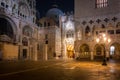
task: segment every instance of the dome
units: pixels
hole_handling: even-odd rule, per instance
[[[58,21],[59,20],[59,16],[62,16],[63,14],[63,13],[60,9],[56,8],[53,8],[49,10],[48,11],[46,15],[46,17],[49,17],[55,19],[55,21]]]

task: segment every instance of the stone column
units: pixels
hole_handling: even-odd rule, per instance
[[[65,50],[67,50],[66,46],[67,47],[65,44],[64,51],[64,59],[67,59],[67,51]]]
[[[46,40],[45,43],[45,57],[44,55],[46,61],[47,59],[48,61],[48,40]]]
[[[37,49],[37,43],[35,43],[35,53],[34,60],[37,61],[37,52],[38,54]]]
[[[78,56],[79,58],[79,52],[75,52],[75,60]]]
[[[92,50],[91,53],[91,60],[94,60],[94,55]]]
[[[106,57],[109,57],[109,51],[106,51]]]
[[[47,54],[48,50],[47,52],[48,46],[48,44],[45,44],[45,57],[44,55],[46,61],[48,59]]]
[[[106,52],[106,59],[109,60],[109,55],[110,57],[108,49]]]
[[[19,60],[23,60],[23,48],[21,40],[22,42],[22,37],[19,43],[19,51],[18,55],[19,53],[18,58]]]
[[[119,59],[119,51],[117,50],[116,49],[114,55],[115,53],[115,58],[118,59]]]

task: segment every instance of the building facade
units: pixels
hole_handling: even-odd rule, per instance
[[[12,60],[17,59],[32,60],[36,60],[37,58],[37,53],[38,35],[38,28],[36,24],[35,25],[36,17],[36,1],[34,0],[0,0],[0,59],[3,60]]]
[[[45,17],[44,17],[39,20],[40,26],[41,40],[44,41],[40,43],[41,47],[42,48],[39,48],[43,50],[40,50],[42,55],[45,56],[42,58],[46,58],[45,55],[46,57],[46,53],[47,55],[47,59],[51,59],[56,58],[56,59],[63,58],[61,59],[66,58],[73,58],[74,54],[73,55],[74,51],[74,40],[75,36],[73,35],[75,35],[74,22],[72,21],[73,19],[73,14],[69,14],[71,13],[67,14],[63,13],[59,8],[55,6],[56,7],[52,6],[54,7],[52,8],[47,12]],[[48,51],[47,53],[43,51],[45,51],[45,47],[42,47],[43,46],[47,45],[45,43],[46,39],[48,42],[47,47],[47,51]]]
[[[70,57],[68,58],[73,58],[74,54],[74,39],[71,38],[75,38],[74,33],[75,33],[74,24],[72,21],[73,17],[73,14],[64,14],[60,9],[59,10],[55,4],[53,8],[52,8],[47,12],[45,17],[41,18],[38,22],[38,24],[36,24],[36,1],[34,0],[1,0],[0,3],[0,46],[0,60],[43,60],[64,58]],[[62,18],[64,18],[64,22],[63,20]],[[68,27],[70,26],[71,28]]]
[[[74,11],[75,9],[75,14],[69,13],[66,14],[56,7],[49,10],[48,11],[46,15],[46,18],[42,19],[42,26],[43,26],[40,32],[44,31],[43,32],[43,33],[48,34],[47,36],[48,44],[47,51],[49,51],[50,52],[46,54],[50,54],[53,56],[55,52],[55,56],[60,56],[64,59],[73,58],[91,60],[95,60],[99,59],[103,60],[104,56],[105,57],[108,59],[112,58],[115,59],[119,59],[120,57],[120,16],[120,12],[119,7],[120,1],[118,0],[90,0],[92,1],[84,0],[75,0],[75,4]],[[59,46],[58,51],[54,50]],[[52,26],[49,24],[53,23],[53,25]],[[50,22],[51,18],[53,22]],[[45,40],[43,41],[46,41],[46,39],[44,38]],[[47,26],[47,27],[44,26],[48,25]],[[52,29],[52,33],[51,31]],[[59,39],[58,37],[59,35]],[[51,47],[52,45],[52,49]]]
[[[59,59],[59,58],[66,59],[72,58],[79,59],[85,59],[90,60],[103,59],[103,56],[108,58],[119,59],[120,57],[120,9],[119,11],[120,5],[120,1],[118,0],[92,0],[88,2],[88,0],[75,0],[75,15],[71,12],[67,13],[63,13],[56,5],[47,12],[45,17],[41,18],[38,22],[38,26],[36,23],[36,1],[34,0],[0,0],[0,60],[38,60]]]
[[[120,22],[120,9],[119,11],[120,5],[120,1],[118,0],[90,0],[92,1],[84,0],[75,0],[75,18],[74,16],[75,22],[76,37],[75,44],[75,52],[78,58],[80,59],[85,58],[91,60],[98,59],[102,59],[103,57],[104,56],[110,58],[119,59],[120,57]],[[101,37],[104,35],[106,37]]]

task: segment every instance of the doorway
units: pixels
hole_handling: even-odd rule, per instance
[[[82,44],[80,47],[79,57],[83,59],[90,59],[90,50],[88,45],[86,44]]]
[[[27,49],[23,49],[23,59],[26,59],[27,57]]]
[[[115,54],[115,46],[111,46],[110,49],[110,58],[113,58]]]
[[[72,45],[68,45],[67,48],[67,57],[70,58],[74,58],[74,49]]]
[[[113,43],[110,47],[110,51],[109,49],[110,53],[108,54],[110,54],[110,58],[113,59],[120,59],[120,44],[118,43]]]

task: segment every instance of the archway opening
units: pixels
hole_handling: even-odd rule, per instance
[[[104,56],[105,55],[106,55],[105,45],[101,44],[96,44],[94,50],[95,50],[94,53],[95,51],[94,55],[94,59],[97,60],[103,60]]]
[[[25,59],[27,58],[27,49],[23,49],[23,56],[22,54],[24,60]]]
[[[102,54],[102,50],[101,46],[97,46],[96,49],[96,55],[101,55]]]
[[[83,44],[80,48],[80,50],[79,57],[82,58],[86,58],[90,59],[90,50],[88,45],[87,44]]]
[[[70,58],[74,58],[74,47],[71,45],[67,45],[67,57]]]
[[[22,52],[23,50],[22,55],[21,57],[24,59],[27,59],[28,51],[28,40],[25,36],[22,40],[23,49]]]
[[[120,44],[118,43],[113,43],[110,47],[110,51],[109,49],[110,53],[110,58],[115,59],[120,59]]]
[[[15,38],[13,30],[11,23],[7,20],[3,18],[0,18],[0,34],[1,38],[0,36],[1,39],[0,40],[5,41],[12,40]],[[10,42],[11,42],[12,41],[10,41]]]
[[[22,45],[24,46],[28,46],[28,41],[26,37],[24,37],[22,41]]]
[[[115,53],[115,46],[111,46],[110,49],[110,56],[113,56]]]
[[[17,33],[16,34],[17,30],[17,27],[15,23],[13,22],[15,21],[10,20],[12,19],[8,17],[3,15],[0,15],[0,59],[5,60],[13,60],[18,59],[18,45],[15,45],[17,42],[16,38],[17,39],[16,37]]]

